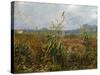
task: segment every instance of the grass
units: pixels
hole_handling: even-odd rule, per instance
[[[19,34],[15,32],[14,38],[14,70],[16,73],[31,72],[39,72],[54,71],[71,70],[89,69],[92,69],[97,68],[97,39],[95,34],[94,36],[94,34],[90,36],[87,31],[83,28],[80,28],[80,31],[81,35],[66,35],[62,34],[65,33],[62,31],[64,19],[64,11],[61,15],[61,19],[60,20],[56,19],[56,21],[52,22],[51,28],[50,26],[51,31],[47,32],[25,32],[21,34]]]
[[[45,53],[46,53],[48,52],[43,51],[44,50],[42,49],[47,47],[45,46],[48,42],[48,36],[44,36],[43,33],[38,34],[40,35],[35,35],[37,34],[33,32],[33,34],[24,34],[26,33],[20,34],[15,34],[15,41],[14,39],[15,47],[15,54],[14,58],[15,58],[14,64],[15,68],[15,72],[31,72],[52,71],[69,70],[85,69],[89,69],[96,68],[97,66],[97,54],[96,56],[97,52],[96,38],[89,38],[90,44],[89,43],[90,47],[90,51],[86,51],[86,46],[84,45],[84,41],[79,38],[74,37],[69,39],[70,38],[65,37],[64,39],[63,37],[63,44],[65,48],[64,50],[65,50],[64,52],[66,56],[65,57],[63,61],[61,55],[62,54],[60,54],[56,52],[57,53],[52,52],[57,56],[56,59],[55,58],[53,63],[52,59],[52,55],[48,54],[47,57]],[[61,65],[63,62],[63,68]],[[55,50],[56,48],[56,47],[54,48]],[[52,47],[50,47],[51,48],[52,50]],[[44,57],[45,55],[45,59]]]

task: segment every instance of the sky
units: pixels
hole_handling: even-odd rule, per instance
[[[14,29],[36,29],[36,28],[40,29],[45,28],[49,28],[51,25],[53,21],[54,23],[57,18],[59,20],[60,17],[59,17],[63,11],[65,12],[64,17],[65,17],[63,25],[64,25],[63,30],[69,30],[76,29],[80,27],[80,25],[86,24],[93,25],[97,25],[97,7],[95,6],[79,5],[63,4],[58,4],[42,3],[26,2],[17,2],[16,0],[14,7]]]

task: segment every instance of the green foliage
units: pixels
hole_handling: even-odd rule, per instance
[[[58,71],[62,70],[61,67],[61,65],[57,64],[52,64],[50,67],[50,71]]]
[[[15,63],[14,68],[15,72],[28,72],[26,71],[28,67],[29,68],[30,68],[33,62],[33,58],[32,54],[27,45],[25,42],[22,42],[16,45],[15,43],[14,49],[15,47],[14,52],[14,65]]]
[[[61,20],[59,21],[57,20],[56,24],[54,21],[51,27],[52,33],[48,34],[49,38],[48,36],[48,41],[45,45],[45,48],[43,48],[45,52],[44,53],[44,61],[46,56],[47,57],[50,56],[54,69],[56,70],[56,67],[58,71],[58,64],[63,70],[64,64],[64,58],[66,57],[65,54],[66,56],[65,52],[65,48],[62,42],[63,36],[62,37],[63,33],[61,30],[63,26],[62,23],[63,25],[64,17],[64,11],[61,16]],[[61,58],[58,58],[59,57]],[[55,64],[57,65],[54,65]]]
[[[88,65],[92,64],[96,64],[94,65],[98,64],[96,62],[94,63],[94,61],[97,61],[97,56],[96,58],[97,55],[95,54],[97,54],[95,49],[91,47],[91,42],[89,40],[89,35],[88,37],[89,33],[88,35],[88,30],[84,29],[84,27],[82,28],[81,26],[81,31],[82,29],[81,34],[81,35],[83,39],[83,44],[85,47],[85,51],[84,56],[82,60],[83,64],[88,66]]]

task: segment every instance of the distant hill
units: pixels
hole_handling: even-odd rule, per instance
[[[95,25],[88,25],[86,24],[82,26],[87,29],[89,30],[87,31],[97,32],[97,26]]]
[[[82,26],[87,30],[88,30],[88,33],[96,33],[97,31],[97,26],[95,25],[89,25],[86,24]],[[80,33],[80,29],[78,27],[77,29],[71,30],[66,30],[65,33],[68,34],[79,34]]]
[[[89,33],[96,33],[97,31],[97,26],[95,25],[90,25],[86,24],[82,26],[87,30],[88,30]],[[47,29],[48,28],[42,28],[38,30],[31,30],[33,29],[29,30],[25,29],[14,30],[17,31],[30,32],[38,32],[36,31],[41,32],[52,31]],[[69,34],[79,34],[80,33],[80,29],[78,27],[77,29],[71,30],[64,30],[64,31],[66,35]]]

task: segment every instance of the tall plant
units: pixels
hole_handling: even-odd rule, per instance
[[[64,16],[65,12],[62,12],[62,13],[59,19],[56,19],[56,21],[52,22],[52,24],[50,28],[50,32],[51,31],[48,35],[48,42],[46,43],[44,49],[43,47],[44,53],[44,61],[45,61],[47,57],[48,59],[49,55],[53,64],[57,64],[62,65],[59,67],[63,68],[64,64],[64,59],[66,54],[65,53],[65,48],[63,44],[63,39],[62,41],[63,37],[63,33],[62,28],[63,28],[63,24],[65,17]]]
[[[83,39],[83,44],[86,48],[86,51],[92,50],[89,48],[91,48],[89,38],[88,29],[86,28],[82,25],[80,28],[81,35],[82,41]]]
[[[81,31],[81,37],[83,41],[83,45],[85,46],[85,51],[83,60],[84,62],[84,64],[89,64],[93,63],[93,62],[96,58],[95,59],[95,55],[96,57],[95,52],[91,46],[91,42],[88,40],[90,39],[89,36],[88,29],[87,29],[83,26],[82,25],[80,29]]]

